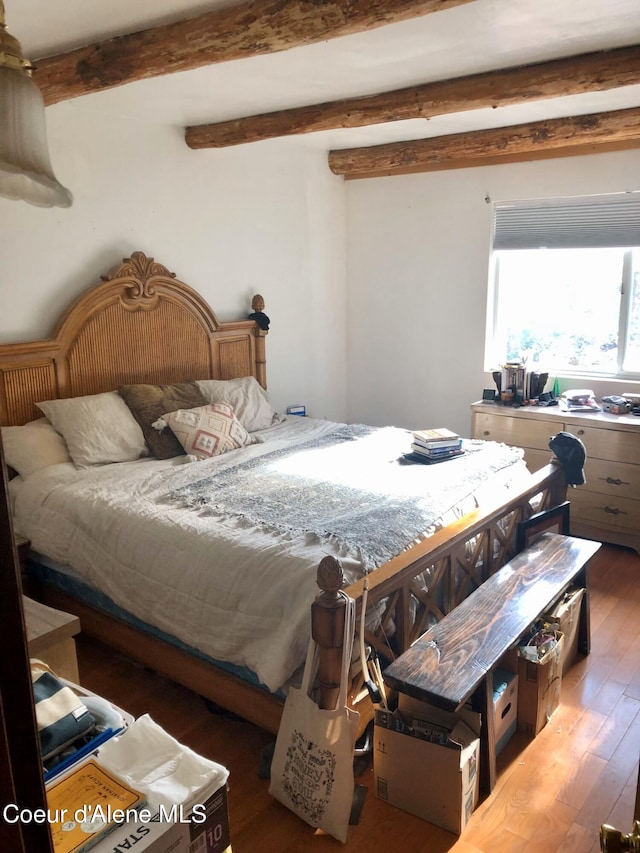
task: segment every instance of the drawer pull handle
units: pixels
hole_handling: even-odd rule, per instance
[[[579,429],[578,431],[577,429],[577,434],[580,435],[584,435],[584,429]]]
[[[490,435],[490,431],[488,430],[484,430],[483,433],[483,435],[488,436]]]
[[[613,507],[605,506],[604,509],[605,512],[611,514],[617,515],[622,513],[623,514],[627,514],[622,511],[618,508],[617,507]]]
[[[613,478],[609,476],[605,478],[599,478],[601,479],[605,479],[606,483],[614,485],[619,486],[623,484],[622,480],[618,478]],[[628,486],[628,483],[624,483],[627,484]]]

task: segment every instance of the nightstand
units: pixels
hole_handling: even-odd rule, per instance
[[[58,676],[79,684],[79,675],[74,636],[80,632],[80,621],[77,616],[46,606],[23,595],[23,605],[29,656],[40,659],[47,663]]]

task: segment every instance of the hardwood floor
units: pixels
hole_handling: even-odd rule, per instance
[[[419,853],[594,853],[599,851],[599,827],[605,821],[628,833],[633,823],[640,745],[640,556],[631,550],[605,545],[593,560],[591,578],[591,613],[592,653],[577,663],[563,679],[561,705],[534,741],[516,733],[498,759],[498,783],[492,795],[480,803],[461,838],[382,802],[375,798],[371,766],[355,780],[368,790],[358,825],[350,827],[347,845],[319,835],[268,795],[268,782],[259,775],[262,750],[273,742],[273,737],[255,726],[222,714],[212,714],[198,696],[138,666],[82,634],[77,638],[81,683],[137,716],[147,713],[182,743],[226,766],[230,770],[229,791],[230,827],[234,853],[304,853],[335,848],[357,853],[379,851]]]

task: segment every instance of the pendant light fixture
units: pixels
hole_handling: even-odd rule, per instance
[[[4,0],[0,0],[0,195],[12,199],[21,199],[36,206],[49,207],[55,206],[68,207],[72,204],[72,194],[60,184],[53,173],[48,150],[43,97],[31,77],[31,64],[23,58],[20,43],[6,31]]]

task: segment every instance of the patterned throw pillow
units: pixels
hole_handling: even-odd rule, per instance
[[[252,443],[254,439],[240,423],[236,417],[232,406],[224,401],[188,410],[182,409],[166,414],[152,425],[157,429],[170,428],[187,454],[198,460],[203,460]]]

